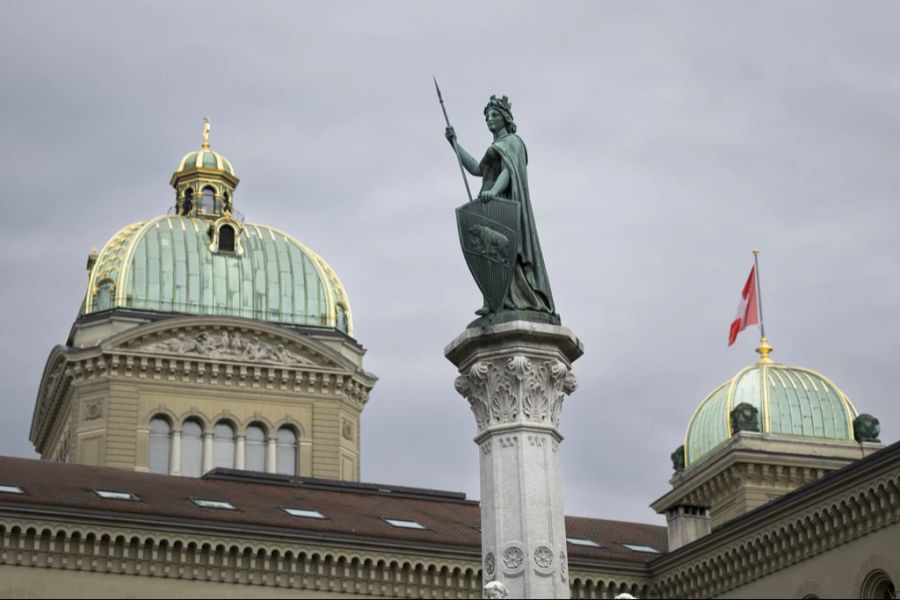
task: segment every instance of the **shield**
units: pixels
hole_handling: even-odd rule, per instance
[[[491,311],[495,312],[500,309],[509,287],[518,250],[519,232],[519,203],[508,200],[495,199],[485,203],[479,200],[469,202],[456,209],[457,220],[460,240],[466,262]]]

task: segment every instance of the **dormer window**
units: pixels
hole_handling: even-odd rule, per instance
[[[235,250],[235,233],[234,228],[230,225],[225,224],[219,228],[218,243],[218,250],[221,252],[229,252],[233,253]]]
[[[225,215],[214,222],[210,227],[209,232],[211,239],[211,243],[209,249],[213,252],[238,256],[242,254],[240,238],[243,229],[242,225],[227,213]]]

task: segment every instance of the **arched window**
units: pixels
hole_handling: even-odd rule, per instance
[[[170,465],[171,439],[171,427],[169,423],[165,418],[159,417],[154,417],[150,422],[150,438],[149,447],[148,466],[151,473],[168,474]]]
[[[183,476],[198,477],[202,476],[203,454],[202,427],[197,421],[189,420],[184,422],[182,426],[181,443],[181,473]]]
[[[193,188],[188,188],[185,192],[182,215],[189,215],[193,207]]]
[[[225,252],[235,252],[235,232],[232,226],[227,224],[220,226],[218,234],[218,250]]]
[[[347,313],[346,309],[343,304],[336,304],[336,328],[348,334],[348,322]]]
[[[213,436],[213,468],[221,467],[224,468],[234,468],[235,462],[235,434],[234,429],[228,422],[221,421],[215,425]]]
[[[211,187],[208,186],[203,188],[202,192],[201,201],[201,208],[206,212],[213,212],[215,209],[215,190]]]
[[[885,571],[879,569],[868,574],[863,582],[859,597],[866,599],[892,599],[896,598],[896,592],[894,584]]]
[[[113,281],[107,279],[102,281],[98,287],[94,298],[93,309],[94,312],[105,310],[112,308],[114,304],[114,295],[115,285]]]
[[[265,472],[266,464],[266,432],[260,425],[252,425],[247,428],[245,446],[245,470]]]
[[[280,474],[291,475],[296,475],[297,459],[297,436],[293,429],[289,427],[282,427],[278,429],[276,439],[276,472]]]

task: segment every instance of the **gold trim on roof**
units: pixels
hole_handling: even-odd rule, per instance
[[[133,239],[135,232],[148,222],[136,222],[128,225],[117,232],[109,239],[100,252],[90,274],[85,299],[85,315],[93,311],[93,299],[99,287],[101,281],[108,279],[114,271],[122,272],[125,262],[121,260],[121,255],[113,250],[121,249]]]

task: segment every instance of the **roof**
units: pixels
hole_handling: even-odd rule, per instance
[[[90,274],[83,312],[87,314],[117,308],[123,308],[203,315],[224,315],[264,320],[277,323],[337,328],[352,336],[352,318],[347,294],[335,272],[322,257],[286,233],[267,225],[241,224],[239,234],[240,254],[217,252],[211,245],[209,219],[178,215],[167,215],[126,226],[114,235],[99,253]]]
[[[32,511],[69,512],[87,518],[96,517],[146,520],[157,525],[165,523],[216,527],[231,526],[246,532],[254,529],[343,541],[360,541],[445,547],[480,554],[480,515],[478,502],[466,499],[464,494],[376,484],[355,483],[218,469],[199,479],[0,456],[0,484],[20,486],[26,494],[0,493],[0,513],[24,506]],[[570,558],[630,563],[640,567],[659,555],[630,550],[621,544],[648,546],[664,553],[668,537],[664,526],[566,516],[567,537],[594,540],[601,548],[568,545]],[[227,500],[236,510],[201,508],[190,499]],[[131,492],[138,501],[101,499],[93,490]],[[313,509],[323,513],[324,519],[295,517],[286,513],[283,508]],[[411,520],[420,523],[425,529],[398,528],[383,519]]]
[[[233,168],[229,160],[216,151],[207,148],[186,153],[180,161],[175,173],[178,174],[187,170],[204,168],[217,170],[225,172],[233,176],[235,175]]]
[[[825,376],[810,369],[774,363],[761,362],[738,371],[735,376],[718,387],[703,400],[689,421],[685,437],[685,451],[686,467],[693,465],[732,436],[731,411],[741,403],[749,404],[758,409],[760,432],[854,442],[853,421],[858,412],[845,394]]]

